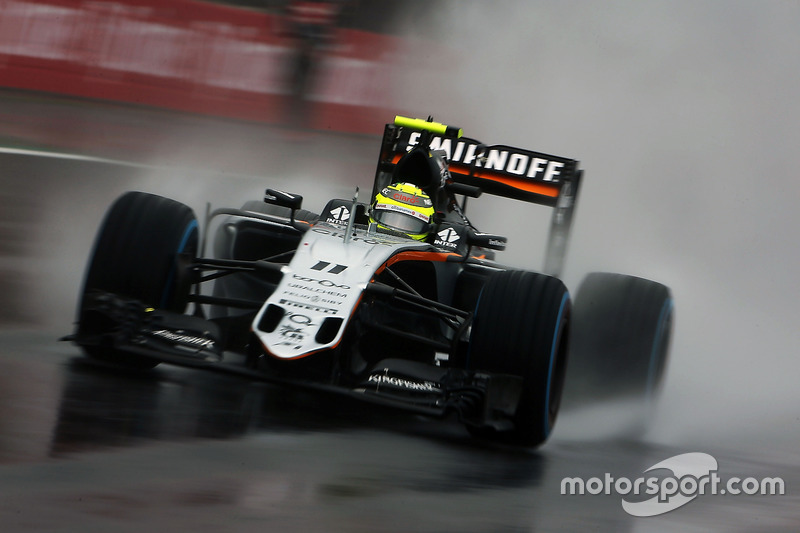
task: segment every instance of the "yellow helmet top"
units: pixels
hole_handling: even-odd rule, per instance
[[[416,240],[425,240],[432,228],[432,222],[435,211],[430,197],[421,189],[409,183],[396,183],[384,188],[377,194],[370,211],[370,221],[376,223],[380,227],[405,234]]]

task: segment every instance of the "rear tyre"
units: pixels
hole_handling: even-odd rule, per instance
[[[469,428],[473,435],[514,445],[537,446],[547,439],[555,423],[559,409],[567,362],[571,304],[568,291],[560,280],[543,274],[521,271],[507,271],[494,274],[487,282],[480,294],[473,322],[467,366],[472,370],[515,375],[523,378],[521,397],[513,419],[513,430],[500,432],[489,428]]]
[[[173,200],[141,192],[128,192],[116,200],[107,213],[98,233],[87,267],[78,313],[78,338],[107,333],[108,323],[104,317],[86,309],[87,295],[99,291],[138,300],[146,306],[180,313],[185,310],[192,282],[190,273],[179,269],[178,257],[184,255],[195,258],[198,248],[199,231],[195,215],[189,207]],[[93,358],[140,367],[154,367],[157,363],[149,359],[131,356],[103,346],[83,345],[84,351]]]
[[[674,311],[670,290],[660,283],[636,277],[610,273],[590,273],[578,289],[573,310],[572,349],[566,399],[570,405],[578,406],[602,400],[632,399],[649,404],[656,396],[663,381],[668,358]]]

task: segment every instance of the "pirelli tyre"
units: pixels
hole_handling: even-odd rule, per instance
[[[571,307],[570,295],[562,282],[558,279],[547,275],[523,271],[503,271],[491,276],[482,290],[477,303],[472,329],[467,364],[471,370],[513,375],[523,377],[521,397],[513,419],[513,430],[497,431],[492,428],[468,427],[473,435],[514,445],[537,446],[547,439],[555,423],[559,410],[568,356]]]
[[[189,207],[170,199],[141,192],[128,192],[117,199],[109,209],[99,230],[87,267],[78,310],[78,339],[103,333],[109,326],[102,315],[87,311],[87,295],[98,292],[110,293],[137,300],[150,307],[177,312],[185,311],[191,285],[191,274],[179,270],[178,259],[182,255],[194,258],[198,250],[199,231],[195,215]],[[151,360],[119,353],[107,347],[83,344],[84,351],[91,357],[138,367],[156,366]]]
[[[662,284],[633,276],[610,273],[591,273],[583,281],[576,294],[572,318],[572,348],[565,402],[575,407],[607,400],[620,400],[628,398],[647,403],[654,399],[663,381],[668,359],[674,312],[673,300],[669,288]]]

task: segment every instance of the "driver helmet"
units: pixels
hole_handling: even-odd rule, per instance
[[[432,229],[435,210],[429,196],[421,189],[412,184],[406,183],[396,183],[383,188],[376,196],[370,211],[370,222],[376,223],[378,227],[402,233],[416,240],[424,240]]]

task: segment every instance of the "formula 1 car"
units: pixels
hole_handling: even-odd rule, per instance
[[[375,205],[354,199],[331,199],[318,214],[302,209],[302,196],[268,188],[263,200],[247,202],[241,209],[208,209],[202,233],[192,209],[178,202],[143,192],[124,193],[110,208],[96,238],[81,293],[75,332],[68,337],[90,357],[128,366],[152,367],[162,362],[229,372],[267,381],[336,392],[434,417],[456,414],[474,436],[516,445],[537,446],[547,439],[556,421],[567,371],[571,333],[579,353],[571,354],[584,389],[652,396],[663,376],[671,331],[672,301],[667,287],[642,278],[594,272],[582,283],[574,309],[568,289],[559,279],[582,175],[575,160],[502,145],[485,145],[463,136],[460,129],[427,120],[398,117],[384,131],[371,199],[399,182],[423,189],[432,203],[431,232],[422,240],[387,228],[373,219]],[[512,268],[496,263],[495,254],[506,248],[506,237],[477,231],[465,214],[467,199],[491,194],[547,206],[553,211],[543,273]],[[213,257],[206,257],[206,245],[213,245]]]

